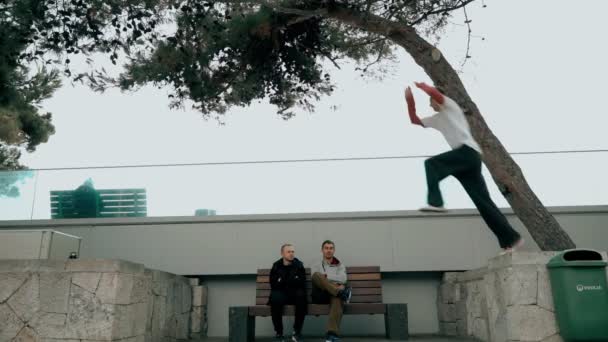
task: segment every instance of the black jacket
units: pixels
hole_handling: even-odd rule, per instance
[[[306,289],[306,272],[303,263],[295,257],[292,264],[285,266],[282,258],[273,264],[270,274],[270,280],[271,290],[275,291],[298,292]]]

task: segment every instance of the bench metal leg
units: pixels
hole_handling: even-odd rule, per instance
[[[408,320],[407,304],[386,304],[385,323],[386,337],[391,340],[409,340]]]
[[[229,342],[251,342],[255,340],[255,316],[249,316],[249,307],[230,307],[229,312]]]

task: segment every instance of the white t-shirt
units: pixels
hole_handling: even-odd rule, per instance
[[[460,147],[466,145],[476,150],[481,154],[482,150],[472,136],[469,125],[462,110],[455,101],[444,95],[444,102],[441,106],[441,110],[436,114],[429,117],[423,118],[421,120],[425,127],[430,127],[435,129],[442,133],[444,137],[453,150]]]

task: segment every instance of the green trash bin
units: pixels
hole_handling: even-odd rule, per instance
[[[557,321],[562,338],[568,342],[583,341],[587,342],[596,341],[608,342],[608,294],[606,274],[606,267],[607,263],[599,252],[591,250],[579,249],[565,251],[552,258],[547,265],[551,284]]]

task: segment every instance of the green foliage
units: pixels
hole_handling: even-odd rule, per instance
[[[370,15],[416,27],[428,34],[437,33],[446,23],[450,13],[473,0],[312,0],[206,1],[184,0],[62,0],[28,0],[38,3],[32,13],[42,13],[33,20],[34,37],[29,41],[30,48],[19,57],[25,60],[40,60],[47,63],[45,52],[51,51],[75,54],[105,53],[117,65],[120,56],[127,57],[129,61],[117,79],[101,71],[71,74],[69,58],[59,60],[66,73],[77,81],[86,82],[94,89],[102,91],[110,86],[117,86],[124,90],[134,89],[149,84],[173,89],[170,95],[172,106],[182,106],[188,100],[205,115],[222,114],[232,106],[246,106],[257,100],[268,99],[285,119],[292,116],[291,108],[299,107],[311,110],[318,97],[332,93],[331,70],[349,60],[360,64],[357,71],[368,72],[374,66],[394,57],[391,42],[384,38],[323,15],[334,8],[347,8],[364,16]]]

